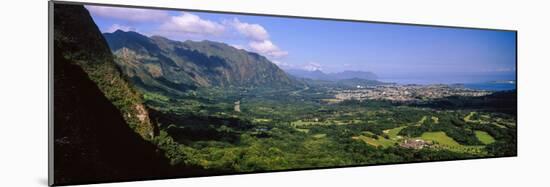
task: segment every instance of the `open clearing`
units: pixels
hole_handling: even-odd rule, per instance
[[[381,146],[385,148],[392,146],[395,144],[395,141],[388,139],[383,138],[385,137],[378,136],[377,139],[362,135],[358,136],[355,136],[351,138],[358,140],[361,140],[368,144],[375,146]]]
[[[490,135],[486,132],[484,131],[475,131],[475,134],[478,139],[483,143],[486,144],[490,144],[495,142],[495,139]]]
[[[346,120],[348,121],[330,119],[322,120],[323,121],[312,119],[308,119],[310,120],[299,120],[291,122],[291,125],[295,127],[306,126],[314,126],[318,125],[320,126],[339,125],[345,125],[362,122],[362,120]]]
[[[497,118],[493,120],[492,121],[489,115],[481,115],[476,112],[470,112],[470,113],[462,119],[466,122],[468,122],[475,123],[483,125],[487,125],[489,124],[494,125],[500,128],[507,128],[504,124],[511,125],[515,125],[515,123],[508,123],[504,122],[502,118]],[[478,118],[480,118],[475,120],[472,119],[473,117]]]
[[[255,118],[254,117],[253,122],[262,123],[266,123],[271,122],[271,119],[263,118]]]
[[[398,133],[403,129],[407,127],[408,126],[402,126],[400,127],[394,128],[392,129],[384,130],[384,133],[388,133],[386,134],[391,138],[389,139],[395,140],[400,139],[400,136],[398,136]]]
[[[425,140],[436,142],[437,142],[441,145],[452,146],[461,146],[460,144],[453,139],[449,137],[444,132],[438,131],[440,132],[426,132],[422,134],[421,138]]]
[[[464,121],[467,122],[477,122],[475,121],[471,120],[472,117],[478,113],[476,112],[471,112],[466,116],[464,117]]]
[[[326,134],[316,134],[312,136],[315,138],[322,138],[326,137]]]
[[[434,116],[431,117],[431,118],[434,123],[434,124],[438,124],[439,122],[439,118]]]
[[[382,136],[375,136],[378,138],[372,138],[373,135],[374,137],[374,133],[368,131],[364,131],[363,134],[365,135],[363,135],[352,137],[354,139],[358,139],[363,141],[368,144],[375,146],[381,146],[385,148],[393,146],[403,137],[397,135],[403,129],[407,127],[408,126],[402,126],[397,128],[387,129],[383,131],[383,132],[388,135],[389,139],[387,139]]]
[[[437,142],[440,147],[454,152],[469,153],[474,153],[481,154],[485,151],[483,150],[484,146],[470,146],[462,145],[457,142],[453,139],[451,137],[447,136],[445,132],[437,131],[439,132],[426,132],[422,134],[421,139],[428,140],[428,141]]]
[[[489,124],[490,122],[486,115],[481,115],[476,112],[470,112],[468,115],[463,118],[463,119],[465,122],[469,122],[481,124]],[[475,120],[471,118],[476,118]]]
[[[429,118],[427,116],[423,116],[417,123],[415,126],[420,126]]]

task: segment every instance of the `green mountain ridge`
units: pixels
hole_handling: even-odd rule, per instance
[[[116,61],[123,73],[129,77],[135,85],[143,89],[155,91],[161,91],[176,94],[199,87],[255,87],[259,86],[282,87],[294,86],[296,82],[277,66],[261,55],[232,47],[224,43],[208,41],[187,41],[183,42],[175,41],[159,36],[148,37],[135,32],[126,32],[118,30],[112,33],[103,34],[111,50],[116,57]]]

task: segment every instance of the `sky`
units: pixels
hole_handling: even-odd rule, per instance
[[[223,42],[235,47],[258,53],[266,57],[283,69],[320,70],[327,73],[341,72],[348,70],[373,72],[383,79],[398,82],[465,83],[501,80],[515,80],[516,64],[516,36],[515,32],[488,30],[452,28],[407,25],[292,18],[183,11],[176,11],[98,6],[85,6],[90,12],[96,24],[102,32],[113,32],[117,30],[134,31],[149,36],[158,35],[177,41],[192,40],[196,41],[207,40]]]

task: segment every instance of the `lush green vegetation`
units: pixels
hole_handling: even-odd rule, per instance
[[[165,151],[172,164],[197,167],[217,171],[257,171],[304,168],[439,160],[512,155],[516,155],[516,95],[515,91],[494,93],[478,97],[472,97],[462,94],[450,94],[455,96],[429,97],[415,95],[413,99],[405,100],[392,98],[387,100],[355,100],[354,97],[343,99],[336,98],[334,94],[356,89],[359,85],[378,86],[391,84],[372,80],[367,80],[350,77],[332,81],[312,80],[292,77],[261,55],[237,49],[222,43],[207,41],[195,42],[191,41],[179,42],[158,36],[148,37],[135,32],[117,31],[103,35],[116,59],[116,65],[129,80],[123,81],[113,69],[93,64],[83,67],[127,119],[129,124],[141,133],[145,132],[135,119],[141,114],[135,104],[145,102],[150,119],[158,128],[152,141]],[[127,82],[139,89],[141,94],[125,92],[132,89]],[[346,72],[343,76],[350,76],[354,72]]]
[[[495,139],[490,135],[486,132],[482,131],[475,131],[476,136],[482,143],[486,144],[490,144],[495,142]]]
[[[333,81],[315,81],[290,78],[267,58],[215,42],[175,42],[161,37],[149,38],[134,32],[118,31],[103,37],[83,6],[63,5],[61,10],[56,4],[54,44],[56,100],[55,129],[56,163],[62,165],[56,169],[69,178],[62,180],[89,181],[91,176],[96,176],[98,181],[175,176],[191,176],[226,173],[410,162],[516,155],[516,134],[515,92],[500,92],[480,97],[452,97],[409,103],[367,100],[335,100],[334,92],[354,88],[357,84],[378,85],[387,83],[357,79]],[[77,171],[84,169],[88,172],[83,175]],[[138,133],[141,137],[132,132],[126,125]]]
[[[421,138],[426,140],[430,140],[438,143],[442,145],[449,146],[460,146],[460,144],[453,139],[449,137],[444,132],[438,131],[440,132],[426,132],[422,134]]]
[[[146,104],[150,107],[151,118],[160,127],[160,135],[154,138],[154,142],[164,149],[174,165],[183,164],[224,171],[257,171],[338,166],[454,159],[510,155],[515,154],[515,117],[511,114],[467,110],[439,109],[402,105],[380,101],[348,101],[337,103],[327,103],[322,99],[330,98],[330,94],[321,86],[294,90],[259,88],[202,88],[190,91],[184,95],[176,97],[150,92],[145,93]],[[422,139],[430,144],[422,148],[405,148],[399,145],[407,139]],[[240,112],[234,110],[237,101],[239,101]],[[499,144],[506,141],[512,145]]]

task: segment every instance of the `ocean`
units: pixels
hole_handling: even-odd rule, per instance
[[[497,82],[499,83],[492,82],[488,82],[490,83],[472,83],[464,84],[464,87],[467,88],[478,90],[498,91],[515,90],[516,88],[516,84],[514,83],[503,83]]]
[[[378,81],[391,83],[404,84],[417,84],[421,85],[440,84],[446,84],[450,85],[457,84],[462,84],[466,88],[478,90],[497,91],[516,90],[516,86],[515,82],[512,83],[504,81],[500,82],[491,81],[474,83],[468,82],[461,82],[454,80],[450,80],[446,81],[441,79],[432,80],[428,79],[378,79]]]

